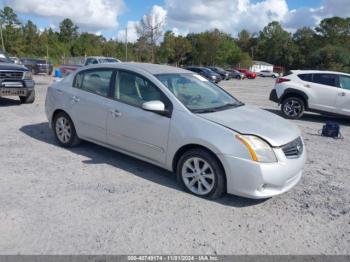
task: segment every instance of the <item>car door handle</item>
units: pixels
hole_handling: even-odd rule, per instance
[[[311,85],[307,84],[303,85],[308,88],[311,88]]]
[[[71,99],[72,102],[75,103],[79,102],[80,100],[81,99],[76,96],[72,96]]]
[[[109,112],[110,112],[112,116],[116,118],[116,117],[120,117],[122,114],[122,113],[115,109],[110,109]]]
[[[342,92],[337,94],[340,96],[346,96],[346,93],[344,92]]]

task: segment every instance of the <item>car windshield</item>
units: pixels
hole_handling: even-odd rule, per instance
[[[203,72],[208,73],[213,73],[213,71],[207,68],[201,68]]]
[[[5,63],[12,63],[14,62],[10,59],[4,54],[0,53],[0,62]]]
[[[120,62],[116,59],[112,58],[102,58],[98,60],[101,62],[99,63],[118,63]]]
[[[212,83],[201,76],[197,74],[184,73],[182,74],[161,74],[156,76],[184,105],[190,110],[195,113],[205,113],[218,111],[240,106],[243,104],[223,90],[218,86]]]
[[[216,66],[216,70],[219,72],[224,73],[226,72],[223,68],[217,67]]]

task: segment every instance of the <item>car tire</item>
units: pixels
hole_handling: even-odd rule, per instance
[[[297,119],[301,118],[304,112],[305,108],[305,102],[301,99],[297,97],[288,97],[282,101],[281,108],[281,110],[284,116],[285,117],[289,119]]]
[[[242,78],[240,76],[236,76],[236,80],[237,78],[238,80]]]
[[[276,78],[276,75],[272,75],[272,78]]]
[[[73,147],[78,145],[81,141],[77,135],[75,127],[73,122],[69,116],[65,113],[63,112],[59,112],[55,117],[53,123],[53,128],[56,139],[61,147]]]
[[[35,99],[35,90],[31,91],[26,95],[28,96],[21,96],[19,97],[22,104],[29,104],[34,103]]]
[[[183,188],[188,192],[197,196],[209,199],[216,199],[222,196],[226,191],[226,181],[224,171],[220,163],[213,154],[201,148],[196,148],[198,149],[193,149],[186,152],[181,156],[177,164],[176,172],[178,181]]]

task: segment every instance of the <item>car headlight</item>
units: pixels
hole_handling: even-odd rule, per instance
[[[217,77],[214,75],[211,76],[212,79],[216,79]]]
[[[24,74],[24,79],[31,80],[32,78],[32,72],[30,71],[25,71]]]
[[[248,150],[251,156],[253,161],[265,163],[270,163],[277,162],[277,159],[275,154],[271,146],[259,137],[251,135],[236,135],[236,138],[242,142]]]

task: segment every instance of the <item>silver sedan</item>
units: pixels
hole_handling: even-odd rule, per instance
[[[46,113],[50,126],[53,130],[59,144],[64,147],[77,146],[82,139],[113,149],[159,166],[176,173],[180,184],[190,193],[212,199],[220,197],[224,192],[251,198],[266,198],[283,193],[297,184],[301,177],[306,155],[302,138],[299,129],[293,124],[271,113],[246,105],[239,101],[219,87],[197,74],[189,71],[169,66],[137,63],[122,63],[87,66],[48,87],[46,101]]]

